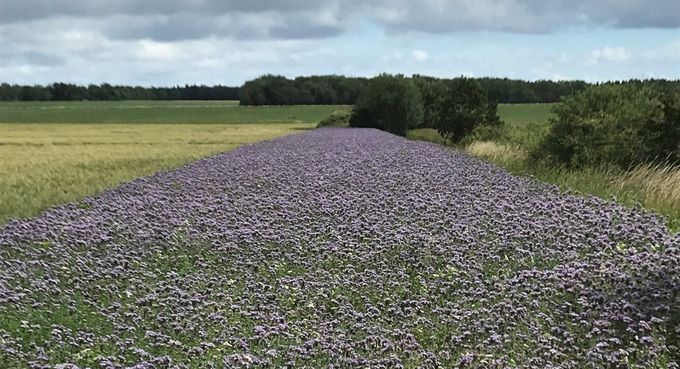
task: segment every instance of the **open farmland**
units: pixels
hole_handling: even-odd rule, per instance
[[[140,178],[94,197],[47,211],[39,218],[9,223],[0,234],[0,367],[39,367],[68,363],[60,368],[93,367],[119,368],[306,367],[373,367],[558,368],[607,367],[668,368],[678,361],[678,275],[680,236],[671,237],[661,218],[596,198],[575,197],[532,179],[516,177],[490,163],[425,142],[414,142],[373,129],[322,129],[249,145],[180,168]]]
[[[252,142],[271,138],[309,128],[336,110],[350,110],[348,106],[301,106],[243,107],[232,101],[120,101],[116,102],[22,102],[0,103],[0,174],[0,224],[4,224],[8,219],[34,216],[51,206],[77,200],[136,177],[175,167]],[[501,118],[512,124],[520,124],[543,117],[547,105],[528,105],[524,106],[500,105]]]
[[[99,193],[102,189],[114,187],[122,181],[126,181],[161,170],[171,169],[207,156],[233,149],[244,144],[298,132],[314,125],[296,123],[274,124],[178,124],[166,125],[144,124],[0,124],[0,218],[0,224],[6,223],[7,219],[34,216],[51,206],[81,199],[85,196]]]
[[[20,102],[0,103],[0,123],[77,123],[81,124],[106,123],[148,123],[163,124],[174,123],[178,124],[197,123],[203,124],[262,123],[317,123],[337,109],[350,109],[346,106],[278,106],[252,107],[238,106],[238,102],[230,101],[130,101],[108,102],[72,102]]]

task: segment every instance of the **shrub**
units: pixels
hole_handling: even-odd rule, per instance
[[[377,128],[401,136],[405,136],[407,130],[416,128],[423,122],[423,109],[420,92],[411,79],[406,78],[402,75],[382,74],[370,80],[366,88],[359,97],[350,118],[350,127]]]
[[[461,144],[467,145],[471,143],[479,141],[482,142],[487,141],[494,142],[507,141],[508,131],[507,127],[503,124],[493,125],[485,124],[481,124],[476,126],[473,130],[460,141]]]
[[[330,127],[348,127],[351,114],[345,110],[336,110],[328,117],[321,121],[317,124],[317,128]]]
[[[441,134],[453,143],[457,143],[470,134],[479,126],[498,127],[504,125],[497,114],[497,103],[489,101],[485,91],[477,80],[470,78],[460,77],[449,82],[442,99],[438,99],[439,108],[433,109],[438,112],[431,123]]]
[[[552,108],[556,117],[550,120],[550,131],[543,141],[533,152],[533,158],[546,158],[554,164],[561,164],[574,168],[612,164],[625,169],[633,165],[673,157],[677,160],[678,154],[678,139],[680,135],[677,118],[677,98],[667,98],[662,102],[657,93],[648,88],[639,88],[633,85],[602,84],[592,87],[581,93],[565,98]]]

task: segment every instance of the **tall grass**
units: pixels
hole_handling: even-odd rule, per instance
[[[624,189],[630,189],[645,195],[645,203],[654,208],[660,211],[668,211],[676,209],[680,209],[680,168],[667,165],[641,165],[629,171],[623,173],[617,177],[614,183],[617,188]]]
[[[465,147],[465,151],[466,151],[478,157],[486,158],[495,162],[506,164],[526,160],[527,154],[525,150],[518,146],[514,146],[507,144],[502,144],[491,141],[475,141]]]

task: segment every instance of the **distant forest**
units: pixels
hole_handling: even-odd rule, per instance
[[[347,77],[334,75],[322,76],[298,77],[294,79],[273,75],[265,75],[249,81],[240,87],[192,85],[170,87],[115,86],[108,84],[81,86],[73,84],[57,83],[45,86],[25,86],[4,84],[0,84],[0,101],[82,101],[161,100],[239,100],[241,105],[353,105],[370,79],[362,77]],[[489,99],[501,103],[553,103],[559,101],[561,97],[585,90],[590,84],[584,81],[552,81],[548,80],[530,81],[486,77],[477,79],[487,92]],[[638,86],[648,86],[660,92],[680,93],[680,80],[649,79],[645,80],[618,81],[614,84],[634,84]],[[431,78],[414,74],[413,78]]]
[[[0,84],[0,101],[112,101],[135,100],[239,100],[239,87],[191,85],[172,87],[115,86],[108,84],[81,86],[73,84],[58,83],[45,86],[38,85],[32,86],[25,86],[4,84]]]
[[[282,76],[266,75],[247,82],[239,89],[240,105],[293,105],[316,104],[344,104],[353,105],[361,92],[367,84],[369,79],[365,78],[354,78],[339,76],[324,76],[298,77],[292,80]],[[486,77],[477,79],[486,91],[490,100],[500,103],[514,104],[525,103],[554,103],[559,101],[561,97],[585,90],[590,84],[584,81],[555,81],[547,80],[529,81]],[[617,84],[634,84],[638,86],[649,86],[660,92],[680,92],[680,80],[671,81],[661,79],[635,80],[613,82]],[[450,81],[453,79],[443,79],[417,75],[410,78],[419,79]]]

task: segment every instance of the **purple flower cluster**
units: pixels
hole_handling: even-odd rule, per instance
[[[577,197],[530,178],[519,178],[492,164],[424,142],[414,142],[372,129],[322,129],[250,145],[179,168],[140,178],[83,201],[55,208],[34,219],[13,221],[0,230],[0,368],[236,368],[240,367],[503,368],[678,368],[680,323],[680,237],[670,235],[663,218],[638,208],[628,209],[594,197]]]

